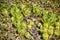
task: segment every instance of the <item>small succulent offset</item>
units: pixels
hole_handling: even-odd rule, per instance
[[[2,13],[4,16],[8,16],[8,12],[6,8],[4,8],[2,9]]]
[[[41,14],[41,10],[40,6],[37,6],[37,5],[33,3],[32,6],[33,4],[33,10],[34,16],[42,15]]]
[[[20,4],[20,8],[23,10],[26,6],[25,4]]]
[[[26,32],[25,34],[26,38],[30,38],[31,36],[29,32]]]
[[[40,23],[36,24],[39,26],[37,27],[42,27],[42,24]]]
[[[48,40],[49,38],[49,34],[48,33],[44,33],[42,34],[43,40]]]
[[[31,12],[31,9],[29,8],[24,8],[23,13],[23,14],[25,17],[29,17]]]
[[[28,24],[28,29],[31,29],[33,27],[34,23],[34,21],[30,20]]]
[[[26,6],[28,5],[22,4],[21,3],[20,7],[24,16],[27,17],[29,17],[31,12],[31,9],[28,7]]]

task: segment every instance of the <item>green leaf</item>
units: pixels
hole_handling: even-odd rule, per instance
[[[43,14],[43,18],[42,19],[43,23],[48,23],[49,25],[53,24],[56,20],[56,15],[53,13],[48,13],[48,12],[45,14]]]

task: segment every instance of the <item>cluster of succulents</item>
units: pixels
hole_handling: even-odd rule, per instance
[[[59,20],[58,22],[56,22],[57,18],[56,18],[56,15],[54,13],[50,13],[49,12],[45,10],[45,12],[43,13],[42,22],[43,22],[43,24],[42,23],[38,23],[39,28],[40,27],[40,31],[42,33],[42,36],[44,40],[49,40],[54,34],[55,36],[59,36],[60,35],[60,31],[59,30],[60,30],[60,27],[59,24],[60,24]],[[55,26],[53,26],[55,24]],[[56,26],[56,27],[55,27]]]
[[[21,12],[18,8],[19,7],[15,6],[11,8],[11,15],[12,15],[11,19],[14,25],[17,29],[19,34],[22,35],[24,35],[28,38],[30,38],[30,36],[29,32],[26,31],[26,21],[22,19],[24,19],[24,18]],[[28,15],[29,14],[24,14],[24,15]],[[26,13],[26,11],[24,12],[25,13]],[[28,12],[28,9],[27,11]]]
[[[41,11],[42,9],[41,7],[34,3],[31,3],[32,6],[32,8],[29,7],[27,7],[27,5],[26,4],[20,4],[19,7],[16,4],[14,4],[10,6],[9,11],[7,10],[7,8],[4,8],[2,9],[2,14],[3,14],[3,16],[6,16],[7,17],[8,15],[11,14],[11,17],[10,18],[12,22],[12,25],[14,25],[17,29],[19,35],[24,35],[26,38],[30,38],[31,37],[31,34],[27,31],[27,28],[28,28],[28,30],[32,29],[33,26],[34,26],[35,23],[34,21],[29,19],[29,21],[26,21],[26,19],[28,19],[31,16],[31,12],[33,14],[33,17],[40,17],[42,19],[38,21],[37,19],[38,22],[37,25],[40,28],[40,32],[42,37],[43,37],[43,40],[49,40],[52,36],[60,36],[60,16],[57,17],[57,15],[52,12],[50,12],[48,10]],[[3,32],[0,30],[0,32]],[[42,15],[42,17],[40,17]],[[40,21],[42,21],[42,23]],[[1,17],[0,20],[1,20]],[[57,20],[59,20],[57,21]],[[56,25],[54,26],[54,25]],[[20,8],[19,8],[20,7]]]

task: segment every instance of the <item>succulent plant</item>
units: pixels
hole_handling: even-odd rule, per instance
[[[41,25],[40,28],[40,32],[43,33],[47,32],[48,28],[48,24],[46,23],[43,24],[45,25]]]
[[[26,7],[26,5],[21,3],[20,6],[22,10]]]
[[[28,24],[28,29],[31,29],[34,24],[34,23],[31,19]]]
[[[41,14],[41,10],[40,6],[38,6],[35,4],[33,4],[33,10],[34,16],[42,15]]]
[[[42,34],[43,40],[48,40],[49,38],[49,37],[48,33],[44,33]]]
[[[40,23],[36,24],[39,26],[37,27],[42,27],[42,24]]]
[[[26,32],[25,35],[26,38],[30,38],[31,36],[29,32]]]
[[[29,8],[24,8],[23,13],[23,14],[25,17],[29,17],[31,12],[31,9]]]
[[[53,26],[49,26],[48,29],[48,34],[53,35],[54,28],[53,27]]]
[[[50,13],[46,12],[43,14],[42,22],[43,20],[43,23],[48,23],[49,25],[53,24],[56,20],[56,15],[54,13]]]
[[[4,16],[8,16],[8,12],[6,8],[4,8],[3,10],[2,8],[2,13]]]
[[[52,26],[54,22],[55,23],[56,22],[56,15],[52,13],[50,13],[46,10],[43,13],[42,21],[43,23],[42,26],[40,26],[40,31],[42,34],[44,40],[48,40],[50,38],[50,36],[52,36],[54,32],[54,27]],[[41,25],[41,24],[40,24]],[[44,36],[45,35],[45,36]]]

